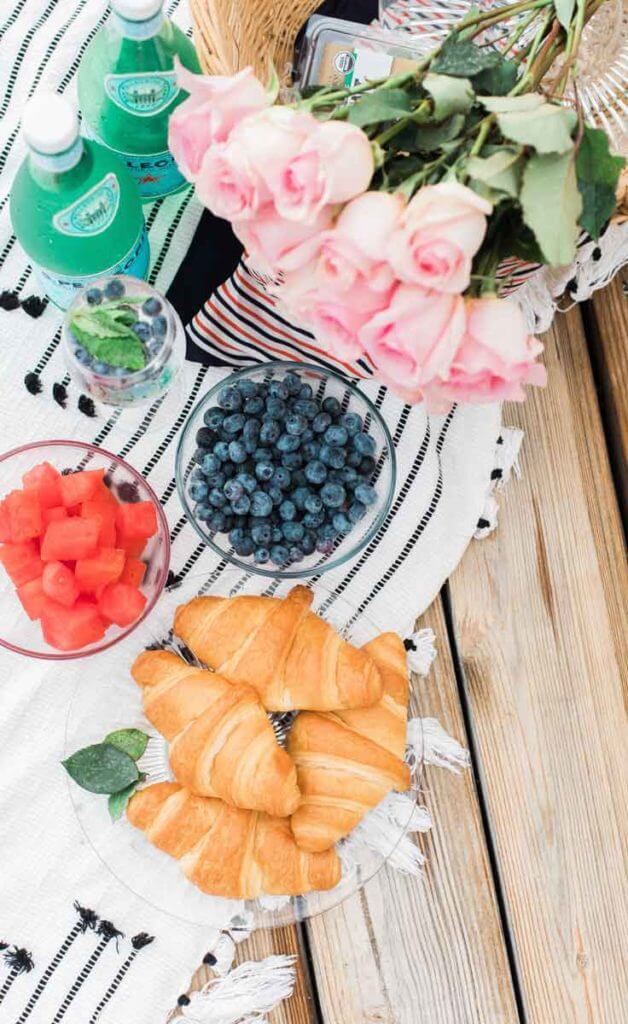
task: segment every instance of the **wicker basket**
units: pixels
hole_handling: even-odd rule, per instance
[[[295,39],[300,28],[319,5],[320,0],[190,0],[190,8],[194,26],[195,43],[202,68],[208,74],[230,74],[250,65],[263,81],[267,80],[272,61],[281,80],[287,79]]]

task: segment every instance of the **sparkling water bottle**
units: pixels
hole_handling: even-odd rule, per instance
[[[16,237],[29,256],[44,289],[55,304],[65,309],[79,290],[104,273],[130,274],[144,279],[148,272],[149,248],[142,208],[135,183],[126,169],[110,151],[94,142],[80,138],[77,112],[67,98],[51,92],[40,92],[27,103],[22,121],[22,129],[29,152],[16,174],[10,195],[10,215]]]
[[[109,147],[124,162],[136,181],[143,201],[151,200],[188,186],[168,149],[168,116],[188,95],[177,86],[174,64],[176,56],[185,67],[197,73],[200,69],[194,47],[184,34],[163,15],[163,0],[110,0],[112,11],[110,19],[97,34],[84,54],[79,71],[78,90],[84,133]]]

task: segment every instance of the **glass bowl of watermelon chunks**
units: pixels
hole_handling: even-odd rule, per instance
[[[152,610],[167,581],[170,553],[169,530],[161,505],[148,483],[136,470],[116,456],[89,444],[71,441],[45,441],[22,446],[0,456],[0,600],[1,604],[0,645],[18,653],[42,659],[68,659],[94,654],[115,644],[129,634]]]

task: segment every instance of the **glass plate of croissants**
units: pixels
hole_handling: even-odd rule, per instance
[[[146,777],[127,804],[125,818],[112,824],[104,801],[70,783],[70,793],[80,825],[96,853],[118,879],[153,906],[177,918],[203,925],[242,921],[247,928],[277,926],[309,918],[331,908],[356,891],[381,868],[406,833],[418,794],[421,757],[405,755],[409,689],[404,642],[396,633],[382,633],[368,615],[320,584],[296,587],[225,568],[207,577],[197,576],[166,590],[152,616],[127,639],[98,659],[98,671],[81,680],[69,709],[66,733],[67,754],[121,728],[139,728],[151,737],[138,766]],[[394,792],[409,795],[389,818],[382,819],[383,802]]]

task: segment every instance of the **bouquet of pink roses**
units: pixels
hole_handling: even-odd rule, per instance
[[[581,229],[597,238],[614,210],[616,183],[624,161],[610,154],[605,133],[584,124],[581,114],[556,102],[572,75],[583,25],[603,0],[522,0],[470,13],[442,45],[410,71],[387,80],[345,89],[324,88],[286,105],[276,105],[277,87],[266,89],[248,68],[231,77],[196,76],[181,68],[178,81],[191,94],[170,119],[170,147],[185,176],[195,182],[200,199],[213,213],[230,221],[256,266],[270,277],[288,315],[310,329],[321,345],[342,361],[367,355],[384,382],[409,403],[425,400],[431,410],[445,410],[454,401],[522,400],[524,384],[544,384],[546,371],[536,360],[543,345],[528,333],[518,305],[499,297],[497,269],[503,258],[515,256],[555,266],[572,262]],[[538,89],[561,52],[564,60],[551,97]],[[497,47],[486,34],[512,19],[512,27]]]

